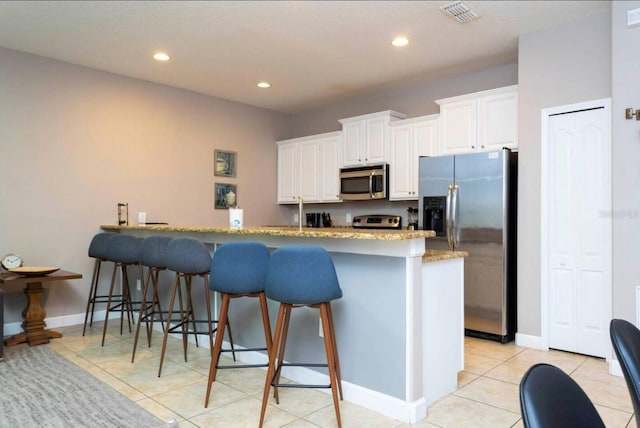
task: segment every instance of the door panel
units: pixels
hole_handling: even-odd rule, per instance
[[[611,300],[611,217],[603,214],[611,210],[610,177],[610,144],[606,129],[604,109],[592,109],[549,117],[549,189],[542,189],[549,199],[549,249],[549,347],[601,357],[606,357],[609,342],[608,331]]]

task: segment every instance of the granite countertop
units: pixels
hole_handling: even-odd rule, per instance
[[[467,257],[469,254],[465,251],[458,251],[436,250],[426,250],[422,258],[423,263],[433,262],[438,261],[458,258],[463,257]]]
[[[291,237],[373,240],[396,241],[435,237],[435,232],[430,230],[392,230],[356,229],[347,227],[325,228],[311,228],[303,227],[300,231],[298,226],[269,226],[247,227],[240,229],[233,229],[222,227],[200,226],[145,225],[131,226],[107,225],[100,225],[101,229],[106,231],[129,230],[141,230],[165,232],[219,233],[226,234],[249,235],[257,235]]]

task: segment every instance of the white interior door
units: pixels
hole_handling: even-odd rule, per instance
[[[593,356],[606,357],[609,346],[608,326],[611,315],[611,154],[608,111],[603,107],[551,115],[548,118],[548,146],[547,150],[548,186],[542,189],[543,197],[547,197],[548,251],[548,284],[549,347]]]

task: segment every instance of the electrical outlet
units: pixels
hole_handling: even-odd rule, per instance
[[[294,224],[298,224],[299,220],[299,217],[297,213],[294,213],[293,216],[293,222]]]
[[[351,223],[352,221],[352,217],[351,213],[346,213],[346,217],[345,219],[347,223]]]
[[[141,281],[142,280],[138,279],[136,281],[136,289],[137,291],[141,291]]]
[[[322,325],[322,321],[323,320],[319,319],[319,335],[320,337],[324,337],[323,327]]]
[[[146,222],[146,212],[138,212],[138,223],[141,224],[145,224]]]

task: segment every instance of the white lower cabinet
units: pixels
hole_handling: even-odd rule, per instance
[[[339,177],[341,132],[328,133],[276,142],[278,146],[277,199],[278,204],[295,204],[302,196],[304,203],[317,202],[339,202]]]
[[[437,156],[438,126],[438,115],[431,115],[390,123],[391,138],[389,166],[389,200],[418,200],[419,172],[419,156]]]

